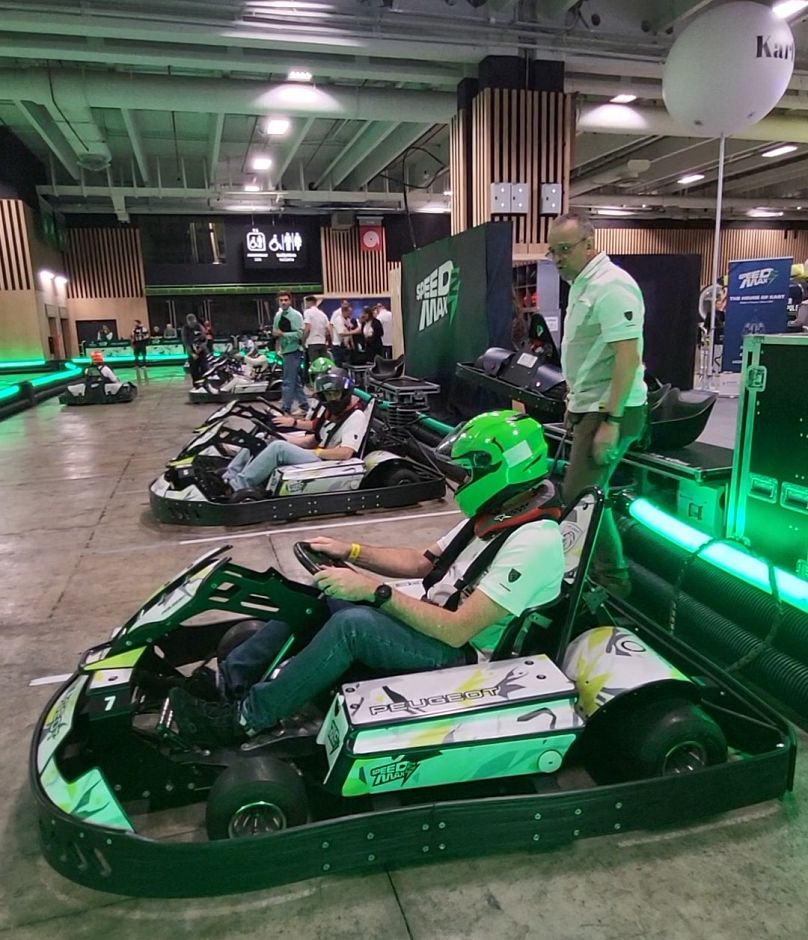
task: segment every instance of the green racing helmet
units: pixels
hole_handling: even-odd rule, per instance
[[[471,419],[443,440],[437,449],[438,453],[461,466],[467,473],[467,477],[455,492],[456,501],[462,512],[470,518],[476,517],[482,510],[501,503],[516,493],[534,488],[550,473],[548,450],[541,425],[528,415],[510,410],[501,410],[481,414]]]
[[[309,375],[312,382],[320,375],[328,372],[332,369],[337,368],[335,363],[330,357],[322,356],[313,360],[309,367]]]

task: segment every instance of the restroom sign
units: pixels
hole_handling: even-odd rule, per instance
[[[273,267],[296,267],[305,264],[306,239],[304,233],[295,228],[261,227],[253,226],[246,234],[244,243],[245,261],[248,266]]]

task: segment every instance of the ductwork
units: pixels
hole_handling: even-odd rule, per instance
[[[680,125],[662,108],[639,107],[610,104],[591,104],[582,106],[578,116],[576,128],[578,132],[587,132],[665,136],[715,138],[716,134],[707,132],[699,133],[694,129]],[[804,117],[778,116],[769,116],[752,126],[732,135],[736,139],[763,141],[775,141],[786,140],[797,143],[808,143],[808,121]]]
[[[636,180],[650,169],[651,161],[647,159],[629,159],[626,163],[613,169],[592,175],[573,182],[570,188],[570,197],[574,198],[599,187],[624,180]]]
[[[657,208],[655,207],[700,210],[715,210],[716,204],[715,196],[643,195],[628,195],[621,193],[604,194],[600,193],[594,196],[582,195],[570,198],[573,206],[583,208]],[[804,200],[795,198],[788,199],[765,197],[755,198],[724,198],[722,204],[725,210],[746,210],[764,207],[768,209],[783,210],[795,209],[798,204],[803,206]]]
[[[82,115],[87,118],[91,107],[135,110],[262,115],[274,112],[290,116],[310,116],[348,119],[430,123],[447,123],[456,110],[456,96],[448,93],[355,87],[319,87],[294,83],[272,85],[249,80],[95,73],[58,72],[52,75],[53,99],[47,73],[34,69],[27,70],[0,70],[0,100],[31,100],[47,106],[55,101],[66,114]],[[91,136],[88,127],[81,123],[91,140],[99,140],[101,135]]]

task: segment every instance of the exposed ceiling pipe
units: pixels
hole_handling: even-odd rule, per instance
[[[677,124],[663,107],[638,107],[609,104],[587,104],[580,108],[576,128],[579,133],[584,132],[671,136],[714,138],[716,134],[703,132]],[[780,116],[770,116],[732,136],[737,139],[767,141],[787,141],[808,143],[808,122],[802,117]]]
[[[662,196],[646,195],[627,195],[619,192],[610,194],[584,195],[571,198],[571,202],[578,207],[599,208],[646,208],[661,207],[681,209],[714,210],[716,203],[714,196],[688,196],[666,195]],[[748,210],[760,207],[775,209],[793,209],[806,203],[804,199],[797,198],[789,199],[763,197],[751,198],[738,198],[723,199],[723,206],[728,209]]]
[[[599,187],[623,180],[635,180],[651,169],[651,161],[647,159],[630,159],[623,164],[613,169],[608,170],[575,181],[570,188],[570,197],[574,198]]]
[[[295,83],[272,84],[251,80],[164,76],[110,74],[106,72],[83,73],[61,71],[52,75],[54,93],[62,108],[84,108],[89,115],[89,107],[139,110],[262,115],[274,112],[290,116],[312,116],[367,120],[447,123],[456,110],[456,95],[449,93],[356,87],[314,86]],[[13,70],[0,68],[0,100],[32,100],[45,105],[51,101],[47,72],[37,69]]]

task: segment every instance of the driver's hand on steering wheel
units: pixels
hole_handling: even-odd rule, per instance
[[[376,588],[381,580],[349,568],[335,567],[327,567],[317,572],[313,579],[315,584],[325,596],[332,597],[336,599],[355,602],[372,600]]]
[[[332,558],[343,561],[347,559],[351,549],[351,544],[341,540],[324,537],[317,537],[308,541],[309,546],[312,550],[327,555]]]
[[[281,415],[274,417],[274,423],[281,427],[286,427],[290,428],[294,426],[296,422],[296,419],[290,416],[286,415]]]

